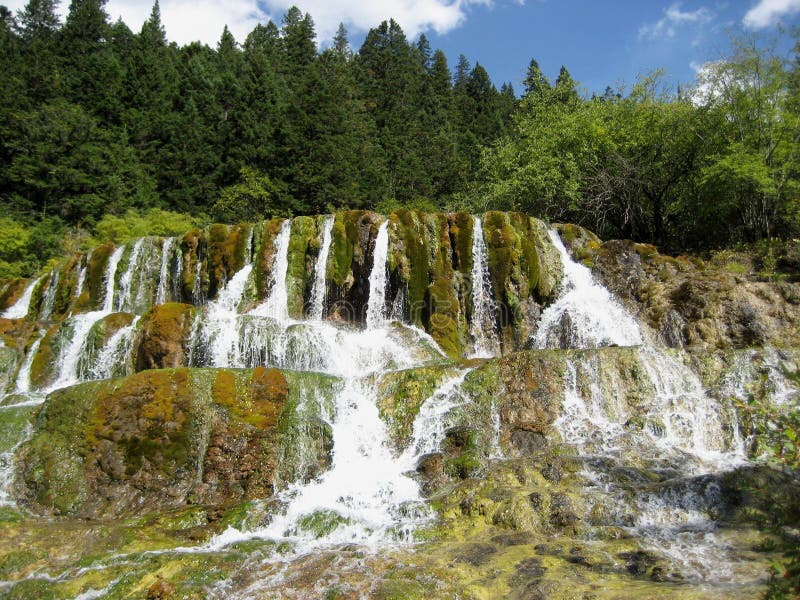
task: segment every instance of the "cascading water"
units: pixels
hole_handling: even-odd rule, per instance
[[[139,263],[142,256],[142,247],[144,243],[144,238],[140,238],[135,242],[128,259],[128,263],[127,267],[119,279],[118,292],[116,296],[116,305],[115,307],[118,312],[129,311],[133,310],[133,297],[134,291],[133,278],[139,271]]]
[[[687,576],[703,579],[726,578],[717,567],[723,561],[735,561],[715,538],[716,523],[708,516],[719,499],[712,484],[698,486],[711,475],[743,462],[745,453],[738,436],[735,414],[707,395],[696,375],[675,356],[648,343],[635,318],[613,299],[610,292],[593,281],[590,271],[572,260],[556,232],[549,233],[561,256],[564,272],[562,295],[544,311],[533,341],[538,348],[603,348],[607,346],[634,346],[625,357],[613,347],[605,351],[619,354],[605,360],[600,350],[589,356],[567,354],[563,414],[555,423],[564,442],[588,459],[582,475],[616,508],[609,515],[635,515],[633,526],[624,519],[609,524],[625,527],[646,546],[674,561]],[[674,478],[659,488],[631,491],[616,484],[609,462],[621,469],[629,467],[674,472]],[[632,360],[642,396],[627,399],[614,380],[614,367],[619,360]]]
[[[155,304],[163,304],[167,301],[170,290],[169,281],[169,273],[170,259],[172,254],[172,250],[176,242],[176,238],[169,237],[164,239],[161,251],[161,262],[159,274],[159,281],[155,299]]]
[[[311,295],[311,304],[308,313],[310,318],[315,319],[322,319],[324,311],[324,305],[327,285],[326,284],[326,275],[327,265],[332,239],[332,233],[334,221],[333,215],[326,217],[323,225],[320,249],[314,272],[315,277]]]
[[[289,318],[288,311],[288,295],[286,286],[288,265],[288,255],[291,232],[291,219],[283,222],[280,230],[274,241],[275,255],[276,259],[272,269],[270,295],[264,303],[252,310],[250,314],[263,317],[270,317],[280,322],[287,322]]]
[[[388,228],[388,221],[384,221],[379,227],[373,250],[373,262],[369,279],[369,297],[366,316],[367,328],[374,328],[379,326],[386,321],[385,311],[386,297],[387,274],[386,263],[389,245]]]
[[[261,538],[291,541],[299,554],[318,547],[344,543],[375,545],[388,540],[399,541],[408,537],[412,529],[430,517],[422,501],[417,482],[408,475],[420,453],[443,437],[443,418],[455,389],[463,379],[465,372],[445,383],[432,398],[433,409],[425,408],[415,424],[416,448],[396,457],[388,442],[386,426],[379,413],[375,377],[391,370],[409,368],[438,355],[422,349],[432,341],[414,329],[389,327],[381,312],[385,299],[386,272],[385,263],[388,250],[387,223],[380,226],[374,252],[374,263],[370,279],[369,316],[366,330],[343,328],[321,320],[293,321],[285,313],[285,271],[288,260],[288,221],[276,239],[270,298],[261,308],[239,317],[243,325],[236,329],[242,345],[241,366],[269,365],[294,370],[319,372],[340,377],[333,401],[333,411],[330,420],[333,448],[330,468],[317,479],[307,483],[295,482],[278,496],[286,508],[265,527],[249,531],[229,529],[210,544],[217,548],[242,539]],[[229,344],[223,341],[220,360],[230,360]]]
[[[550,230],[549,235],[561,258],[563,271],[562,292],[558,299],[543,312],[532,344],[537,348],[595,348],[612,345],[623,346],[639,345],[643,343],[642,334],[637,321],[619,305],[607,289],[595,283],[588,268],[572,260],[557,232]]]
[[[498,355],[500,351],[499,344],[495,330],[495,304],[492,294],[491,281],[489,273],[486,246],[481,218],[475,216],[473,223],[473,234],[472,247],[473,265],[471,273],[472,291],[471,295],[472,303],[472,316],[470,328],[470,334],[472,338],[472,350],[469,356],[473,358],[487,358]]]
[[[51,274],[50,280],[42,301],[42,305],[39,317],[40,322],[49,320],[54,309],[54,305],[60,277],[58,271],[54,270]]]
[[[27,314],[29,310],[32,297],[34,291],[37,286],[44,277],[45,276],[32,280],[28,283],[19,299],[10,307],[2,313],[2,318],[13,319],[17,319],[24,318]]]
[[[116,273],[125,248],[121,245],[111,254],[105,273],[105,291],[104,304],[101,310],[78,314],[67,319],[61,326],[62,335],[69,333],[68,341],[63,342],[58,356],[59,374],[55,381],[47,388],[47,392],[74,384],[81,380],[81,364],[84,360],[85,349],[89,334],[95,324],[112,312],[114,306]]]
[[[121,328],[110,337],[98,354],[90,369],[90,373],[93,379],[102,379],[131,374],[124,368],[131,353],[131,349],[137,330],[137,325],[140,318],[137,314],[128,326]]]
[[[30,347],[23,363],[17,375],[15,392],[19,394],[26,394],[30,392],[31,388],[30,374],[33,362],[45,333],[44,331],[41,331],[38,337]]]

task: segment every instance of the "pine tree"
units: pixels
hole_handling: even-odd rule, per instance
[[[524,92],[523,96],[527,96],[533,94],[540,94],[550,89],[550,84],[542,72],[537,61],[532,59],[528,68],[525,80],[524,81]]]
[[[17,19],[17,26],[24,41],[30,42],[34,39],[51,39],[60,27],[60,20],[56,12],[56,8],[58,3],[56,0],[30,0],[23,9],[18,12]]]
[[[556,81],[555,86],[556,96],[561,102],[566,103],[577,101],[579,97],[577,91],[577,82],[574,81],[566,67],[562,66]]]

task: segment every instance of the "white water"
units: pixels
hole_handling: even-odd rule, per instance
[[[572,261],[556,233],[550,235],[560,252],[564,268],[564,287],[561,297],[544,312],[534,342],[537,347],[596,348],[609,345],[638,346],[634,351],[636,389],[621,386],[618,380],[629,366],[619,368],[610,356],[602,366],[602,355],[565,356],[566,364],[563,415],[554,423],[564,442],[575,447],[578,454],[587,457],[599,456],[623,468],[668,469],[676,473],[659,487],[646,485],[632,490],[618,486],[608,467],[592,468],[588,462],[582,474],[607,504],[605,512],[613,525],[622,526],[645,547],[666,558],[686,579],[714,581],[735,581],[734,565],[740,561],[734,548],[726,546],[711,515],[721,496],[712,476],[744,462],[745,454],[734,414],[727,405],[709,397],[695,373],[675,355],[646,343],[637,321],[614,300],[608,291],[594,282],[588,269]]]
[[[386,298],[387,273],[386,262],[388,254],[389,241],[388,232],[388,221],[383,221],[379,227],[376,238],[373,251],[373,262],[369,278],[369,297],[366,316],[367,328],[376,328],[386,321],[386,314],[385,310]]]
[[[243,298],[245,289],[252,271],[252,265],[248,264],[238,271],[219,293],[216,299],[207,305],[205,316],[202,322],[200,336],[211,353],[211,364],[218,367],[235,366],[240,366],[239,351],[240,339],[238,321],[239,317],[238,310]]]
[[[139,264],[142,253],[142,247],[144,242],[144,238],[140,238],[135,242],[128,259],[127,267],[122,274],[119,281],[118,292],[116,299],[116,312],[128,312],[133,310],[134,299],[133,294],[134,289],[133,282],[134,276],[140,272]]]
[[[125,371],[125,365],[129,359],[140,316],[136,315],[129,325],[121,328],[110,337],[98,354],[91,367],[90,373],[93,379],[102,379],[131,374]]]
[[[271,280],[270,295],[266,301],[251,311],[254,316],[270,317],[280,322],[285,322],[289,321],[288,308],[288,296],[286,284],[288,265],[288,252],[291,233],[291,220],[287,219],[283,222],[279,233],[274,240],[275,258],[271,274]]]
[[[439,451],[444,440],[448,414],[456,407],[464,403],[465,399],[460,389],[464,380],[472,369],[467,369],[448,379],[422,404],[413,424],[411,441],[403,453],[400,459],[406,470],[414,469],[420,457],[426,454]]]
[[[40,321],[47,321],[53,313],[55,298],[57,292],[60,276],[58,270],[53,270],[51,274],[49,283],[43,298],[39,318]]]
[[[471,296],[472,302],[472,315],[470,327],[470,334],[472,338],[472,348],[469,358],[489,358],[500,354],[500,347],[495,330],[496,307],[493,297],[491,282],[488,266],[487,253],[481,218],[475,216],[473,223],[473,234],[472,247],[473,265],[471,274],[472,290]]]
[[[41,331],[38,337],[30,347],[23,363],[17,375],[16,384],[16,393],[25,394],[31,391],[31,383],[30,376],[32,365],[42,340],[45,335],[45,331]]]
[[[91,258],[92,254],[91,250],[84,258],[81,266],[79,272],[75,289],[73,296],[73,301],[76,302],[82,294],[84,289],[86,276]],[[73,306],[69,314],[73,314],[75,306]]]
[[[615,300],[607,289],[595,283],[588,268],[573,261],[560,238],[555,230],[550,230],[549,235],[561,258],[563,269],[562,292],[558,299],[543,312],[532,344],[537,348],[596,348],[609,345],[628,346],[641,345],[643,341],[641,330],[636,320]]]
[[[159,275],[159,281],[155,299],[155,305],[167,303],[169,288],[169,262],[172,252],[173,247],[177,239],[170,237],[164,239],[161,252],[161,263]]]
[[[105,291],[104,302],[102,312],[108,314],[112,312],[114,307],[115,286],[116,272],[124,251],[124,246],[117,247],[110,257],[107,266],[105,276]]]
[[[324,305],[327,287],[326,280],[326,275],[327,265],[332,239],[332,232],[334,221],[334,216],[327,216],[323,225],[321,240],[321,245],[314,272],[315,276],[311,294],[311,303],[309,313],[310,319],[322,319],[324,311]]]
[[[56,379],[46,390],[48,392],[77,383],[81,380],[82,373],[80,367],[85,355],[86,345],[90,331],[97,322],[111,313],[114,305],[116,272],[125,247],[120,245],[111,255],[105,273],[105,293],[104,304],[101,310],[78,314],[67,319],[62,323],[61,331],[69,331],[70,335],[68,340],[62,340],[57,362],[59,369]]]
[[[27,315],[30,305],[34,289],[44,276],[30,281],[24,290],[17,302],[2,313],[2,318],[13,319],[18,319],[23,318]]]

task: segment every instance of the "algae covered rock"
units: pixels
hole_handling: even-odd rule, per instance
[[[166,303],[154,307],[143,317],[140,332],[135,361],[137,372],[146,369],[175,368],[187,365],[189,339],[196,309],[192,305],[175,303]]]
[[[281,452],[277,446],[283,432],[288,430],[298,403],[299,384],[294,374],[289,381],[281,371],[262,368],[253,370],[176,369],[147,371],[125,378],[86,383],[51,393],[40,411],[32,438],[18,450],[18,491],[21,500],[36,512],[92,517],[121,515],[178,507],[188,502],[219,504],[270,496]]]

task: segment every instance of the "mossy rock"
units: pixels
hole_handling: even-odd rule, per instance
[[[172,508],[191,502],[219,504],[271,496],[278,453],[277,443],[290,392],[289,383],[281,371],[263,368],[254,370],[171,369],[145,371],[126,378],[85,383],[51,393],[40,411],[32,438],[18,451],[20,495],[23,502],[37,512],[85,516],[113,516]]]
[[[219,224],[214,224],[208,227],[207,238],[207,265],[209,285],[208,290],[208,298],[214,298],[235,273],[245,265],[245,250],[252,232],[252,226],[245,224],[230,226]]]
[[[254,264],[257,298],[259,300],[264,300],[269,296],[270,288],[271,274],[275,259],[275,240],[279,233],[285,219],[278,218],[267,221],[260,225],[260,234],[261,242],[259,251],[255,257]]]
[[[21,278],[14,278],[16,279],[4,280],[0,285],[0,314],[15,304],[21,297],[29,283],[29,280]]]
[[[309,281],[312,276],[314,253],[312,253],[312,243],[318,236],[315,219],[311,217],[296,217],[292,222],[289,246],[289,255],[286,286],[287,286],[288,306],[289,315],[294,318],[302,318],[305,313],[305,299],[309,286]]]
[[[61,340],[59,335],[62,324],[56,323],[49,328],[45,334],[39,346],[38,351],[32,362],[30,376],[31,383],[34,389],[42,389],[54,379],[56,364],[61,348]]]
[[[187,365],[188,349],[188,344],[196,310],[192,305],[175,303],[166,303],[153,307],[142,319],[135,354],[136,358],[135,362],[136,370],[160,368],[175,368]]]
[[[432,396],[438,387],[443,383],[444,379],[452,374],[452,369],[445,366],[423,367],[387,373],[380,380],[378,387],[379,393],[378,406],[381,417],[387,424],[391,443],[396,449],[401,450],[407,447],[410,441],[414,422],[424,401]]]
[[[79,298],[77,306],[83,309],[90,310],[96,310],[102,307],[105,300],[106,282],[106,273],[109,260],[116,248],[113,243],[105,243],[93,249],[88,261],[85,283],[86,292]]]
[[[208,297],[210,283],[209,279],[207,258],[208,252],[207,248],[208,242],[206,232],[196,227],[184,235],[180,243],[181,252],[183,257],[181,294],[183,299],[191,299],[192,304],[201,305]]]

